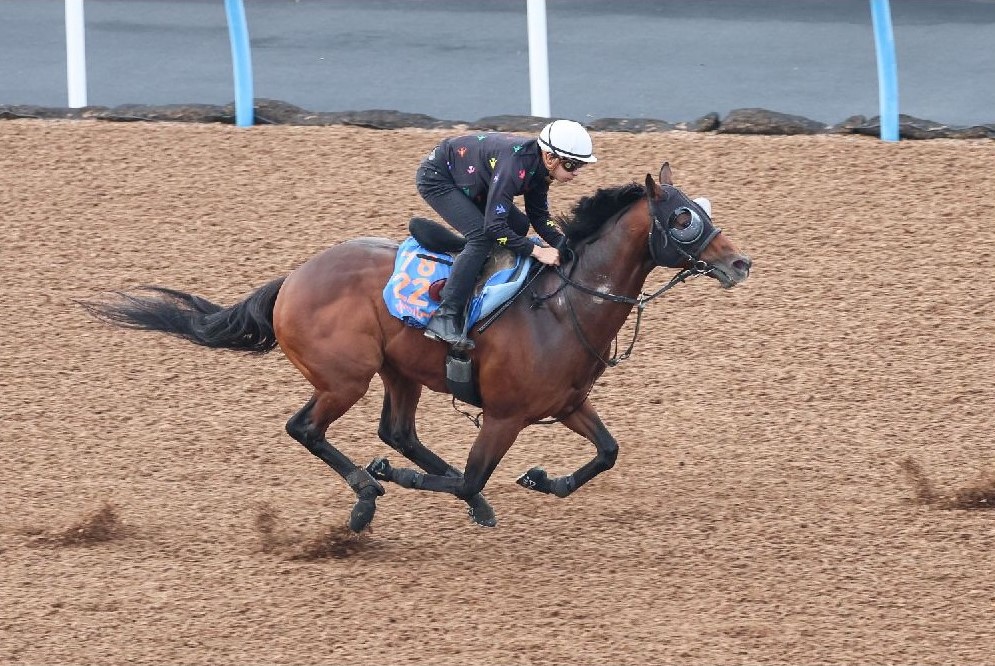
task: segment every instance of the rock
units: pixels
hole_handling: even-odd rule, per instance
[[[986,124],[978,125],[960,128],[954,128],[952,131],[952,138],[958,138],[971,139],[982,138],[995,139],[995,123],[988,123]]]
[[[745,108],[732,110],[721,122],[717,130],[718,133],[781,135],[819,134],[827,132],[827,127],[822,123],[800,116],[781,113],[759,108]]]
[[[898,119],[899,129],[899,138],[904,139],[922,140],[936,138],[995,138],[995,124],[980,125],[969,127],[953,127],[932,121],[918,118],[900,113]],[[881,130],[880,116],[876,116],[852,128],[853,133],[875,136],[880,136]]]
[[[22,119],[26,118],[41,119],[82,119],[91,118],[107,109],[106,107],[96,106],[90,106],[79,108],[48,107],[29,105],[0,105],[0,119]]]
[[[416,128],[427,129],[451,128],[458,124],[453,121],[440,120],[427,115],[387,110],[369,110],[367,111],[354,111],[320,114],[320,117],[324,118],[337,124],[352,125],[376,129],[386,129]],[[325,124],[334,124],[329,122]]]
[[[718,129],[720,125],[720,119],[719,114],[715,112],[711,112],[702,116],[695,120],[687,123],[685,127],[687,131],[696,132],[705,132],[714,131]]]
[[[786,135],[822,133],[880,135],[879,117],[868,119],[861,115],[854,115],[837,124],[828,127],[818,121],[759,108],[734,109],[721,122],[717,113],[709,113],[693,121],[674,123],[660,119],[607,117],[590,121],[584,125],[594,131],[642,133],[671,131],[710,132],[733,134]],[[280,100],[256,98],[254,102],[254,123],[259,124],[302,125],[348,125],[387,130],[406,128],[439,129],[468,129],[472,131],[495,131],[536,134],[552,119],[528,115],[501,115],[485,117],[471,123],[459,120],[441,120],[427,115],[389,110],[314,112]],[[217,123],[235,124],[235,103],[223,106],[200,104],[179,104],[156,106],[128,104],[115,107],[91,106],[74,109],[25,105],[0,105],[0,120],[31,118],[36,119],[96,119],[121,122],[150,121]],[[995,139],[995,122],[967,127],[954,127],[901,114],[899,120],[900,139],[952,138],[973,139]]]
[[[602,118],[591,122],[587,126],[588,130],[599,131],[640,133],[645,132],[656,132],[671,131],[677,129],[677,125],[662,120],[639,118]]]
[[[552,118],[547,118],[532,116],[510,115],[487,116],[469,124],[469,129],[476,130],[508,132],[520,132],[532,134],[537,134],[544,126],[550,122]]]
[[[152,106],[133,104],[125,104],[101,111],[91,116],[100,120],[122,122],[147,121],[185,122],[234,124],[234,111],[217,105],[197,104],[178,104],[158,106]]]
[[[830,127],[827,131],[827,133],[839,134],[850,134],[855,132],[855,128],[859,127],[867,122],[866,116],[860,115],[855,115],[849,117],[841,122]]]
[[[310,124],[305,121],[314,116],[314,113],[292,104],[278,100],[257,97],[254,101],[254,121],[258,124],[282,124],[293,125]],[[233,116],[235,116],[234,103],[225,108],[230,108]]]

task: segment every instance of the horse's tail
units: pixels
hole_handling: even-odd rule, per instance
[[[108,323],[121,327],[160,332],[176,336],[205,347],[231,349],[261,354],[272,350],[277,344],[273,323],[274,304],[285,277],[281,277],[268,283],[237,304],[225,308],[201,297],[177,290],[155,286],[141,287],[142,291],[155,292],[155,297],[138,296],[134,293],[116,292],[120,299],[111,303],[79,302],[90,314]]]

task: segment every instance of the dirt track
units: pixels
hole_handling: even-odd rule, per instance
[[[369,535],[350,542],[338,535],[354,497],[338,477],[282,432],[284,423],[309,397],[308,386],[278,352],[260,358],[207,350],[162,336],[109,329],[87,318],[72,300],[146,283],[169,285],[229,304],[330,244],[358,235],[401,237],[408,216],[430,212],[413,190],[413,168],[443,133],[356,129],[7,121],[0,123],[0,303],[4,312],[0,415],[0,664],[101,664],[647,664],[995,664],[995,512],[944,508],[952,495],[991,473],[995,422],[995,141],[884,142],[855,136],[787,138],[668,134],[595,136],[601,162],[572,185],[552,189],[552,207],[561,212],[597,187],[641,179],[668,158],[685,192],[712,197],[716,219],[756,261],[750,282],[728,293],[699,280],[650,306],[633,360],[607,373],[592,395],[622,448],[617,466],[566,501],[527,493],[511,481],[535,463],[562,474],[590,458],[590,446],[560,426],[527,429],[486,490],[501,523],[491,531],[473,525],[456,499],[389,487]],[[475,430],[441,395],[425,394],[418,433],[435,450],[460,466]],[[381,396],[377,386],[329,433],[357,461],[388,453],[375,434]],[[935,484],[935,501],[904,472],[912,464]],[[649,286],[661,285],[670,273],[658,270]]]

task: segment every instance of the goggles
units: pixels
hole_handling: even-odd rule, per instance
[[[572,173],[580,168],[585,165],[585,162],[569,158],[559,157],[560,163],[564,170],[569,173]]]

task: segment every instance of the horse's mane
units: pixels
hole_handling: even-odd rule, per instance
[[[595,194],[581,198],[574,207],[570,216],[559,216],[557,220],[569,242],[575,244],[593,235],[614,215],[630,206],[645,195],[645,187],[634,182],[624,185],[599,189]]]

